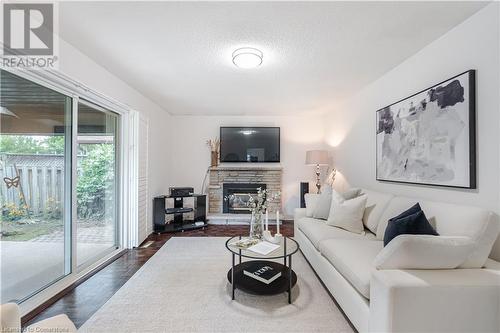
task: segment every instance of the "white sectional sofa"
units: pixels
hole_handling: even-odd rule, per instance
[[[356,234],[328,225],[324,221],[306,216],[306,209],[295,209],[295,238],[298,242],[304,255],[358,331],[363,332],[500,332],[500,263],[488,257],[483,268],[429,269],[398,269],[376,270],[374,260],[383,248],[383,238],[388,219],[397,215],[418,202],[438,233],[443,236],[467,236],[475,243],[469,259],[487,258],[498,235],[500,229],[497,215],[483,209],[395,196],[363,189],[368,198],[362,222],[367,228],[364,234]]]

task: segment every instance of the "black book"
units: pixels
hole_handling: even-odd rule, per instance
[[[276,271],[273,267],[266,265],[254,265],[244,270],[244,275],[248,276],[266,284],[269,284],[281,276],[281,271]]]

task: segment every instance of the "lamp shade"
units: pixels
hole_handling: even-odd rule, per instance
[[[328,151],[324,150],[311,150],[306,152],[306,164],[309,165],[327,165],[329,164],[329,160]]]

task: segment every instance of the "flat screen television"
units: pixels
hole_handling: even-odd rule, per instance
[[[220,162],[247,162],[251,163],[262,162],[280,162],[280,127],[220,127]]]

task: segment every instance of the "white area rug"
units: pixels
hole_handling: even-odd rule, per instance
[[[103,332],[353,332],[348,323],[321,284],[299,251],[293,258],[293,268],[298,277],[298,282],[292,293],[293,304],[288,304],[286,293],[273,296],[252,296],[236,290],[235,301],[231,300],[229,283],[225,277],[231,265],[231,256],[224,246],[227,237],[193,237],[171,239],[97,312],[81,327],[79,331],[96,333]]]

